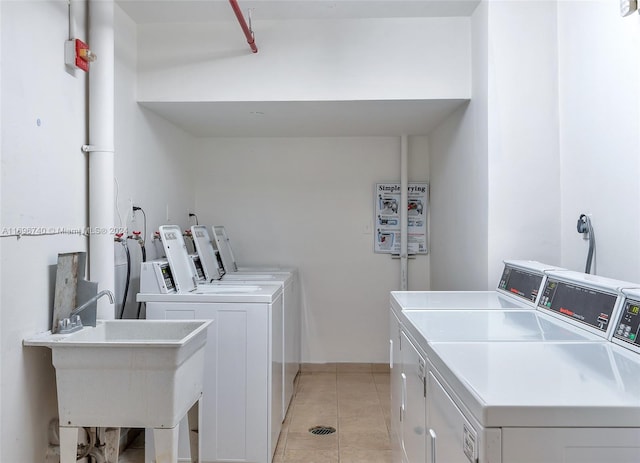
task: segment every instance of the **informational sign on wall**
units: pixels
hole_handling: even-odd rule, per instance
[[[374,206],[375,215],[374,220],[375,227],[374,236],[374,252],[381,253],[400,254],[400,236],[401,232],[400,219],[401,188],[399,183],[379,183],[375,185]],[[408,254],[428,254],[427,238],[428,183],[408,183]]]

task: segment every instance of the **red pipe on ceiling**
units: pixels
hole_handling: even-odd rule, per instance
[[[247,39],[247,41],[253,53],[257,53],[258,50],[251,30],[249,27],[239,6],[237,0],[229,0],[229,1],[234,12]]]

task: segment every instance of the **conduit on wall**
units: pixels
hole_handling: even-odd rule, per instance
[[[408,290],[408,139],[407,135],[401,135],[401,156],[400,163],[401,177],[400,188],[401,192],[400,205],[400,221],[401,225],[400,236],[400,290],[404,291]]]
[[[238,4],[237,0],[229,0],[232,8],[244,33],[248,43],[253,53],[257,53],[258,50],[256,45],[253,33],[250,27],[248,26],[243,14]]]
[[[114,213],[114,35],[114,0],[88,0],[89,16],[89,42],[98,59],[91,67],[89,74],[89,144],[86,148],[89,158],[89,225],[90,229],[89,248],[89,279],[99,283],[98,291],[107,289],[113,291],[115,286],[115,265],[113,241]],[[98,301],[97,319],[115,319],[115,308],[104,298]]]

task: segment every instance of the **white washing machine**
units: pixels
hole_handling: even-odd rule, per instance
[[[289,270],[282,269],[276,270],[257,269],[253,270],[244,270],[240,272],[230,273],[226,271],[219,258],[219,254],[216,252],[206,226],[199,225],[191,227],[192,236],[197,254],[194,258],[194,263],[198,262],[201,267],[201,272],[203,276],[200,283],[227,283],[225,282],[256,280],[267,281],[272,280],[282,282],[287,285],[294,283],[297,275],[297,270],[293,269]]]
[[[233,274],[227,274],[219,262],[206,226],[202,225],[191,226],[191,235],[198,255],[192,257],[198,280],[197,284],[200,289],[210,285],[265,284],[278,284],[282,287],[283,311],[283,343],[282,350],[284,354],[283,383],[282,387],[283,393],[281,417],[283,421],[293,396],[295,378],[300,370],[301,352],[301,313],[298,292],[297,272],[286,271],[272,272],[240,272]],[[184,260],[184,255],[178,246],[171,250],[171,259],[177,261]],[[161,235],[171,228],[161,226]],[[176,253],[183,254],[178,256],[174,255]]]
[[[281,416],[282,402],[282,299],[280,286],[221,286],[206,292],[155,294],[138,294],[138,300],[146,303],[147,319],[199,319],[214,320],[209,328],[206,349],[200,435],[202,462],[228,461],[270,463],[274,454],[282,424]],[[188,434],[181,428],[179,447],[179,458],[189,458]],[[146,462],[153,462],[153,442],[147,440]]]
[[[201,461],[206,462],[231,461],[269,463],[272,459],[282,425],[283,330],[282,284],[252,284],[195,286],[195,276],[189,274],[192,263],[186,254],[183,260],[175,250],[184,246],[181,231],[164,230],[163,243],[176,264],[155,262],[143,266],[141,272],[141,290],[136,300],[146,303],[147,319],[203,319],[214,320],[209,329],[205,357],[204,386],[200,434],[202,446]],[[188,434],[182,433],[179,442],[179,456],[188,457]],[[152,462],[153,444],[148,436],[146,462]]]
[[[272,266],[258,266],[254,267],[238,266],[228,235],[224,226],[217,225],[219,226],[212,226],[213,237],[212,244],[218,253],[225,271],[229,273],[264,271],[271,272],[279,272],[281,271],[294,272],[298,271],[294,267]]]
[[[201,238],[204,233],[193,234],[197,249],[199,242],[202,246],[203,252],[198,251],[201,257],[203,265],[207,264],[212,269],[210,278],[214,278],[215,274],[223,275],[223,281],[242,280],[249,274],[254,278],[260,274],[279,275],[283,274],[290,275],[292,283],[289,285],[285,284],[284,297],[285,344],[284,349],[286,359],[285,368],[283,410],[283,419],[293,395],[295,378],[300,370],[301,359],[302,307],[301,281],[297,267],[272,266],[250,267],[238,267],[225,226],[212,226],[213,239],[209,239],[209,243],[213,248],[215,259],[202,257],[209,253],[205,240]]]

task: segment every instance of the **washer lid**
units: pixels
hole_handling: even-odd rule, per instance
[[[263,266],[259,265],[255,266],[244,266],[238,267],[238,269],[235,273],[239,274],[246,273],[259,273],[282,274],[290,274],[294,275],[298,272],[296,267],[274,265],[276,266],[268,265]]]
[[[487,310],[470,309],[466,310],[433,311],[405,311],[401,314],[411,323],[405,325],[411,332],[413,327],[417,332],[413,336],[418,336],[427,342],[448,341],[528,341],[532,342],[551,341],[591,341],[604,342],[605,340],[584,330],[574,327],[547,315],[531,310]]]
[[[609,343],[497,342],[475,343],[436,342],[427,345],[427,356],[459,399],[484,427],[640,427],[640,389],[637,382],[640,377],[640,363],[636,354]]]
[[[235,273],[227,274],[220,280],[230,282],[239,281],[253,281],[267,283],[280,283],[284,284],[289,282],[292,278],[292,274],[282,274],[260,273],[250,273]]]
[[[265,284],[253,285],[216,285],[200,286],[194,291],[187,293],[156,294],[140,293],[137,296],[137,301],[142,302],[182,302],[205,303],[211,302],[220,303],[266,303],[271,304],[281,296],[282,292],[281,285],[276,284],[270,285]]]
[[[512,309],[518,309],[523,308],[532,309],[532,307],[524,303],[504,296],[495,291],[391,291],[391,304],[394,309],[399,310],[419,310],[442,309],[462,309],[471,307],[491,309],[495,308]]]

